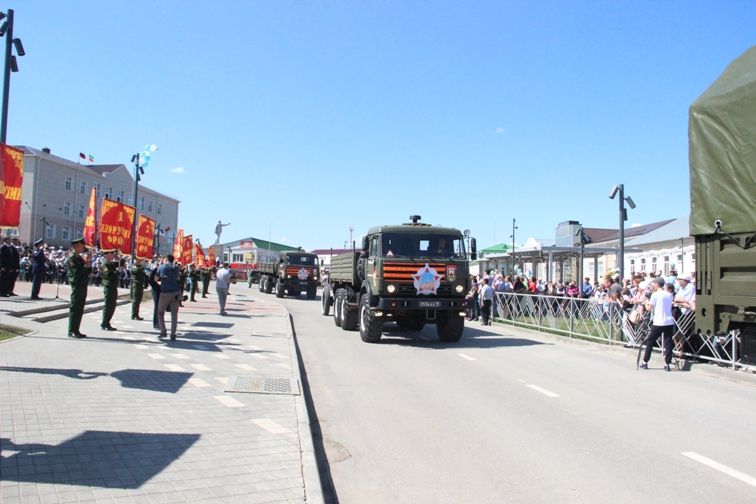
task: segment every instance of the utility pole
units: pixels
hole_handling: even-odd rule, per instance
[[[12,53],[12,49],[15,45],[16,53],[20,56],[24,56],[25,52],[21,40],[17,38],[13,39],[14,15],[13,9],[8,9],[7,13],[0,12],[0,20],[7,18],[0,26],[0,36],[6,36],[3,89],[2,104],[2,116],[0,120],[0,144],[6,144],[7,136],[7,126],[9,102],[9,89],[11,72],[18,72],[18,66],[16,58]]]
[[[513,218],[512,229],[512,236],[511,234],[512,242],[512,275],[515,275],[516,269],[516,259],[515,254],[516,248],[515,241],[516,235],[516,231],[518,228],[516,225],[516,220],[517,219]]]

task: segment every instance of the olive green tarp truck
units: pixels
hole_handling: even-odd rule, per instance
[[[265,262],[258,265],[257,270],[259,277],[259,291],[269,294],[274,291],[277,297],[282,298],[286,294],[293,296],[299,296],[302,291],[306,292],[307,299],[315,299],[319,282],[319,267],[317,255],[300,251],[283,251],[275,262]]]
[[[756,47],[752,47],[730,64],[723,73],[691,106],[689,112],[689,154],[691,197],[690,232],[696,241],[696,327],[705,337],[740,330],[741,340],[739,355],[742,363],[756,364]]]

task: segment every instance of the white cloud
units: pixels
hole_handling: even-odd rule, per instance
[[[284,243],[284,244],[288,243],[289,239],[285,236],[284,236],[279,239],[280,243]]]
[[[185,168],[180,166],[173,168],[170,170],[172,173],[179,174],[183,174],[187,173]]]
[[[502,127],[498,127],[495,129],[495,133],[498,135],[504,134],[505,133],[505,129]]]

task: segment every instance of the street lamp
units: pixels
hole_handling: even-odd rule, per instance
[[[511,236],[512,240],[512,271],[511,273],[514,277],[515,273],[516,262],[515,257],[515,233],[518,228],[515,224],[516,224],[516,220],[517,219],[513,218],[513,228],[512,226],[513,231]]]
[[[8,9],[7,13],[0,11],[0,21],[4,20],[0,26],[0,37],[6,37],[5,52],[5,59],[2,104],[2,116],[0,120],[0,144],[6,144],[7,134],[7,125],[9,97],[10,76],[11,72],[18,72],[18,66],[16,58],[12,53],[12,48],[15,47],[17,56],[21,57],[25,55],[25,51],[22,43],[19,38],[13,38],[14,12],[12,9]]]
[[[624,244],[625,240],[624,233],[624,223],[627,219],[627,211],[625,207],[625,201],[632,210],[637,206],[635,204],[630,196],[625,197],[624,192],[624,184],[619,184],[614,186],[609,195],[610,200],[615,198],[619,192],[619,197],[618,201],[619,205],[619,251],[618,256],[620,281],[624,283]]]
[[[157,145],[146,145],[144,150],[132,156],[131,161],[134,165],[134,188],[133,205],[135,212],[132,223],[131,242],[131,258],[133,263],[135,258],[136,248],[136,235],[137,217],[136,213],[137,207],[138,185],[142,175],[144,174],[144,168],[148,166],[152,153],[158,150]]]

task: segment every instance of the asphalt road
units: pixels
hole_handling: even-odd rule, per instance
[[[756,384],[701,372],[662,371],[661,355],[654,354],[648,371],[635,371],[635,353],[575,342],[501,326],[490,329],[470,322],[459,344],[439,344],[433,325],[416,334],[386,326],[382,344],[363,344],[357,332],[345,332],[319,313],[320,301],[302,298],[284,300],[293,317],[338,503],[556,503],[560,502],[665,503],[756,502]]]

